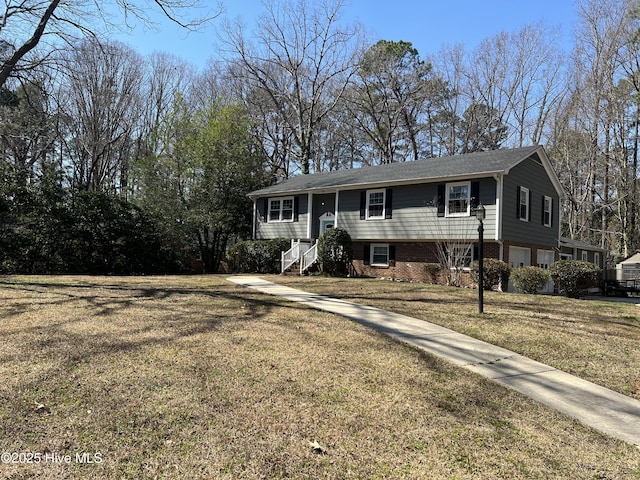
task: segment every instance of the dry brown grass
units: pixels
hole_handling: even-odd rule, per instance
[[[340,279],[321,277],[293,277],[271,276],[270,280],[298,288],[370,305],[425,320],[503,347],[629,396],[640,399],[640,306],[603,300],[577,300],[564,297],[493,292],[485,292],[484,315],[477,314],[477,290],[413,283],[406,283],[367,279]]]
[[[350,321],[232,285],[221,277],[94,278],[90,277],[11,277],[0,279],[0,452],[27,452],[43,454],[40,464],[0,464],[0,478],[90,478],[94,479],[133,478],[419,478],[640,479],[640,450],[591,430],[516,393],[405,346]],[[358,296],[346,288],[379,288],[394,301],[396,284],[347,282],[341,285],[320,279],[309,279],[305,287],[339,288],[345,295]],[[473,317],[470,306],[441,299],[440,309],[464,317]],[[101,464],[76,463],[75,454],[100,452]],[[46,452],[59,458],[70,454],[71,464],[42,461]],[[522,306],[523,317],[551,316],[552,306],[546,313],[534,314]]]

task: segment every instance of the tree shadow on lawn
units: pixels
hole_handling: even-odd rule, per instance
[[[0,404],[8,406],[0,416],[2,430],[15,445],[23,448],[61,444],[60,453],[105,444],[112,448],[108,453],[121,455],[142,445],[146,456],[158,462],[178,447],[165,447],[164,438],[193,439],[193,430],[218,428],[209,423],[219,400],[210,400],[209,392],[202,391],[202,410],[188,410],[185,418],[169,418],[159,415],[159,405],[149,404],[149,398],[134,398],[126,405],[119,404],[121,393],[138,380],[137,371],[129,362],[141,361],[141,375],[147,375],[144,393],[151,394],[178,379],[161,378],[165,371],[155,373],[156,361],[166,366],[166,372],[181,378],[189,373],[183,368],[192,361],[196,367],[200,356],[209,346],[200,342],[197,335],[218,332],[233,341],[232,334],[254,320],[264,320],[295,332],[301,344],[314,343],[318,350],[334,351],[345,327],[336,323],[351,321],[337,317],[328,321],[324,314],[305,313],[308,307],[230,284],[158,286],[95,282],[94,286],[77,287],[72,281],[54,286],[42,282],[27,284],[23,290],[31,300],[47,291],[59,289],[51,298],[40,299],[36,305],[21,306],[28,314],[47,307],[89,310],[98,330],[82,329],[88,314],[80,314],[52,323],[45,319],[35,326],[9,326],[15,342],[28,340],[28,335],[44,329],[41,343],[33,348],[34,363],[42,361],[42,368],[8,388],[0,388]],[[388,407],[393,414],[414,414],[416,429],[399,443],[433,441],[429,435],[442,435],[457,452],[471,455],[477,440],[487,444],[498,443],[500,453],[522,444],[518,423],[521,399],[510,391],[467,373],[416,349],[417,375],[403,375],[402,380],[421,409],[417,414],[408,402],[398,401]],[[370,389],[394,399],[392,378],[372,366],[406,348],[390,340],[380,341],[382,334],[357,326],[365,335],[361,342],[354,345],[346,339],[338,354],[344,363],[322,357],[316,359],[296,353],[303,360],[297,366],[300,376],[311,368],[325,372],[318,382],[309,385],[289,404],[275,404],[276,411],[299,416],[294,433],[287,432],[287,441],[307,438],[308,432],[318,432],[318,425],[307,422],[310,404],[324,414],[316,418],[326,420],[346,408],[342,403],[332,404],[325,399],[342,388],[352,386],[342,378],[349,373],[355,385],[361,385],[368,373],[359,362],[367,355],[372,374]],[[292,392],[291,365],[283,358],[281,364],[265,368],[265,378],[249,369],[258,366],[261,358],[247,364],[248,380],[239,374],[244,388],[260,389],[265,379],[264,403],[253,406],[260,414],[268,414],[272,391]],[[96,428],[84,414],[91,398],[104,396],[103,408],[112,407],[114,411],[102,412],[102,422]],[[124,386],[116,385],[118,372],[106,371],[107,380],[91,378],[104,355],[111,358],[102,364],[107,368],[130,367]],[[193,356],[175,367],[169,356],[154,357],[149,363],[143,363],[155,346],[170,346],[167,352]],[[264,423],[239,415],[233,426],[236,437],[251,428],[264,434]],[[122,476],[119,464],[146,459],[139,453],[133,452],[105,463],[100,467]],[[41,416],[33,412],[33,401],[52,405],[52,416]],[[118,332],[102,332],[99,327],[112,321],[131,333],[126,337]],[[221,416],[230,417],[240,402],[228,404]],[[147,317],[126,319],[137,309],[148,312]],[[561,432],[553,437],[561,444],[573,438]],[[430,429],[431,418],[438,418],[444,426]],[[279,315],[280,310],[296,312],[291,319]],[[286,448],[285,444],[266,445],[266,450]],[[345,458],[352,454],[347,447],[340,447]],[[296,342],[286,346],[288,350],[299,351]],[[170,395],[158,396],[169,407]],[[28,357],[30,349],[21,346],[20,353]],[[390,421],[382,425],[391,430],[397,425]],[[303,397],[312,388],[317,397]],[[547,411],[532,406],[541,417]],[[331,428],[326,426],[325,437],[331,438]],[[341,440],[350,436],[348,432],[334,438]],[[74,405],[58,405],[66,398]],[[565,423],[551,411],[550,417]],[[16,365],[18,358],[4,360]],[[62,412],[71,412],[71,418],[63,417]],[[230,390],[228,402],[236,399]],[[550,428],[547,421],[539,429]],[[344,398],[354,395],[345,390]],[[5,329],[0,320],[0,333]],[[527,450],[534,453],[537,445]],[[303,403],[304,411],[296,411]]]
[[[187,345],[199,346],[199,336],[212,333],[231,338],[234,331],[244,329],[248,323],[259,321],[281,309],[301,309],[297,305],[238,286],[217,281],[209,285],[195,286],[173,285],[160,286],[105,283],[99,280],[78,285],[74,282],[54,283],[39,280],[13,282],[9,279],[1,279],[0,288],[11,288],[18,294],[7,300],[0,323],[0,335],[6,343],[0,354],[0,368],[14,377],[0,389],[0,404],[5,406],[0,429],[8,434],[11,430],[29,431],[31,427],[19,424],[31,417],[34,403],[43,402],[54,405],[63,398],[75,398],[91,385],[78,384],[76,393],[56,393],[79,371],[101,371],[110,376],[114,373],[111,368],[121,362],[133,369],[138,361],[141,369],[148,368],[144,363],[153,350],[170,357],[158,361],[171,363],[170,352],[191,352]]]
[[[179,301],[189,296],[200,296],[207,300],[224,300],[235,301],[254,314],[275,307],[285,307],[290,306],[287,301],[230,285],[219,283],[208,286],[189,287],[185,286],[152,286],[128,285],[124,283],[105,283],[100,281],[76,283],[71,282],[61,283],[50,283],[38,281],[12,281],[8,279],[1,279],[0,287],[22,292],[19,299],[12,303],[10,299],[4,303],[10,303],[3,314],[4,320],[32,310],[35,304],[41,309],[60,306],[69,308],[75,304],[79,308],[87,304],[89,316],[109,316],[137,306],[142,306],[168,314],[185,312],[175,308]],[[165,302],[161,306],[152,302]],[[243,312],[242,317],[246,317],[247,312]],[[33,293],[32,298],[27,295]]]
[[[452,287],[396,282],[386,282],[387,290],[381,292],[379,280],[363,279],[345,279],[327,279],[308,280],[300,284],[299,288],[318,292],[337,299],[384,308],[383,302],[392,302],[409,305],[401,313],[409,315],[413,312],[427,312],[435,306],[450,309],[460,309],[460,313],[476,314],[478,290],[463,289]],[[561,322],[591,323],[598,325],[616,325],[628,330],[620,335],[640,334],[640,317],[637,312],[637,307],[624,304],[596,305],[580,299],[543,295],[529,295],[505,292],[486,291],[484,296],[485,312],[491,313],[492,306],[503,311],[495,313],[508,315],[509,309],[516,314],[522,312],[535,315],[539,320],[557,322],[559,312],[568,308],[574,316],[562,317]],[[557,301],[572,303],[564,306],[558,306]],[[372,291],[369,286],[371,282],[377,282]],[[619,315],[622,308],[629,314]],[[277,283],[278,279],[270,279]],[[292,286],[290,282],[283,283]]]
[[[3,279],[0,283],[0,288],[10,288],[18,293],[15,299],[6,299],[0,322],[0,331],[5,341],[23,344],[35,359],[62,354],[71,363],[89,361],[99,355],[129,352],[218,330],[238,328],[244,323],[257,320],[269,314],[275,309],[299,309],[299,305],[230,284],[218,283],[196,287],[182,286],[147,286],[106,283],[98,280],[78,285],[74,282],[50,283],[40,281],[20,282]],[[19,355],[30,355],[26,350],[10,354],[5,350],[0,356],[0,364],[19,360]]]

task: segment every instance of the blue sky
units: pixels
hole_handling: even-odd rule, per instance
[[[467,50],[473,49],[484,39],[504,31],[510,32],[517,31],[525,25],[541,22],[550,27],[560,27],[561,36],[559,40],[569,49],[576,16],[574,0],[448,0],[346,0],[341,19],[345,22],[358,21],[365,27],[374,42],[380,39],[410,41],[423,58],[438,52],[443,44],[463,43]],[[144,55],[157,51],[168,52],[186,60],[199,68],[205,65],[207,60],[216,56],[216,32],[221,28],[222,20],[216,19],[202,31],[188,34],[159,15],[155,18],[159,23],[157,32],[151,32],[138,26],[129,34],[116,36],[119,40],[132,46],[135,50]],[[227,16],[231,18],[241,17],[249,32],[254,27],[256,18],[264,8],[261,0],[223,0]]]

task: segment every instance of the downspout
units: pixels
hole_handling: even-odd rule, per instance
[[[334,217],[334,228],[338,228],[338,216],[339,196],[339,190],[336,190],[335,195]]]
[[[499,245],[499,259],[504,261],[504,244],[502,238],[503,210],[502,204],[504,184],[504,175],[498,174],[494,174],[494,179],[496,182],[496,216],[495,237],[496,241]]]
[[[257,219],[257,199],[253,198],[253,214],[252,235],[252,240],[256,240]]]
[[[312,241],[313,211],[312,213],[313,202],[313,193],[307,193],[308,197],[307,214],[308,215],[307,220],[307,238]]]

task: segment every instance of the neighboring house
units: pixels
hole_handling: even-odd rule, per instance
[[[615,280],[622,281],[626,282],[631,281],[636,282],[640,281],[640,252],[635,252],[634,254],[618,263],[616,266],[616,273]]]
[[[253,239],[284,237],[312,243],[328,228],[341,227],[348,231],[353,241],[355,271],[360,275],[408,280],[429,281],[428,264],[438,263],[437,250],[444,245],[455,245],[453,255],[459,254],[466,268],[477,255],[478,221],[473,214],[476,207],[480,203],[487,209],[484,224],[484,256],[503,260],[513,267],[533,265],[549,265],[557,259],[560,220],[559,209],[562,188],[541,145],[523,148],[499,150],[308,175],[300,175],[249,194],[254,202]]]
[[[603,248],[597,247],[581,241],[567,238],[568,237],[560,237],[560,260],[577,260],[586,261],[595,264],[601,269],[605,269],[609,254],[608,250]]]

